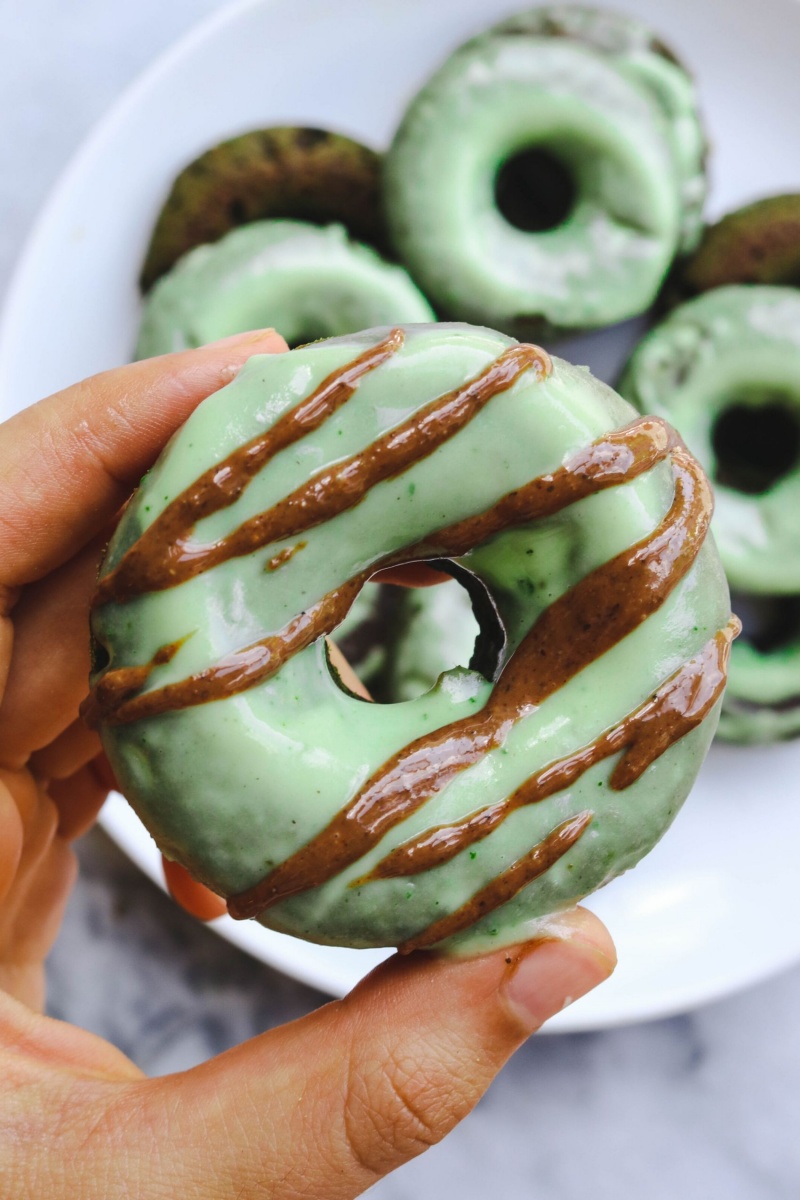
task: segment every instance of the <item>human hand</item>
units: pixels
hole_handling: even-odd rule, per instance
[[[98,740],[76,717],[88,676],[88,610],[100,554],[114,516],[164,443],[201,400],[228,380],[249,354],[282,350],[282,340],[269,331],[106,373],[50,398],[6,423],[0,434],[0,1075],[0,1195],[88,1200],[180,1194],[185,1198],[352,1197],[445,1134],[471,1109],[508,1056],[542,1021],[604,979],[613,968],[614,950],[601,924],[581,909],[561,917],[553,938],[464,963],[424,952],[388,961],[349,995],[286,1027],[269,1032],[191,1071],[150,1081],[113,1046],[74,1027],[41,1016],[44,958],[55,936],[75,869],[69,842],[91,823],[109,788]]]

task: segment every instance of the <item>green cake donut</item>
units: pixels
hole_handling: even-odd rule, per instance
[[[732,648],[729,683],[720,717],[719,736],[726,740],[745,744],[768,743],[800,736],[800,596],[760,597],[737,595],[734,602],[744,624],[744,635]]]
[[[321,129],[305,127],[274,127],[247,132],[214,146],[187,165],[177,176],[156,222],[141,274],[141,290],[146,291],[194,247],[217,241],[235,227],[261,219],[295,219],[322,225],[343,224],[353,238],[385,251],[387,247],[380,192],[381,156],[350,138]]]
[[[700,468],[663,421],[641,417],[589,373],[491,331],[458,325],[381,329],[307,346],[285,355],[252,358],[232,383],[202,404],[178,433],[127,508],[105,558],[93,604],[94,674],[84,717],[99,730],[122,788],[164,851],[227,899],[230,912],[323,944],[486,948],[529,936],[537,919],[567,906],[637,862],[665,831],[691,786],[716,726],[729,642],[735,631],[722,570],[707,534],[711,495]],[[394,705],[369,704],[346,690],[327,661],[325,636],[334,631],[373,572],[409,561],[450,562],[497,618],[475,644],[474,664],[448,670],[425,695]]]
[[[714,532],[732,589],[741,594],[741,611],[759,614],[753,641],[749,636],[750,622],[745,618],[745,637],[733,648],[730,685],[719,733],[736,741],[768,741],[800,734],[800,631],[795,595],[800,594],[800,540],[797,533],[800,508],[800,293],[792,288],[736,285],[712,290],[680,306],[641,342],[619,384],[622,394],[644,412],[655,412],[674,422],[717,486]]]
[[[142,358],[200,345],[241,331],[270,326],[278,329],[291,345],[356,331],[363,327],[392,322],[427,322],[433,319],[432,309],[402,268],[385,262],[372,249],[350,240],[341,225],[322,228],[299,221],[255,221],[231,232],[216,243],[193,250],[156,285],[145,301],[136,357]]]
[[[691,250],[699,237],[705,188],[704,145],[691,79],[638,21],[582,8],[551,8],[515,17],[458,49],[419,92],[404,117],[385,161],[386,206],[393,240],[409,271],[440,311],[468,320],[483,321],[514,332],[548,329],[558,332],[603,326],[641,313],[652,303],[676,254]]]

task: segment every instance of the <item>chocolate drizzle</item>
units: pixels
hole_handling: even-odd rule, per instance
[[[623,754],[611,775],[610,787],[621,791],[636,781],[650,765],[674,743],[704,721],[724,690],[730,646],[740,627],[735,618],[703,647],[700,654],[681,666],[650,699],[593,742],[556,761],[550,763],[530,777],[506,799],[475,812],[462,821],[436,827],[392,850],[373,870],[350,886],[360,886],[370,880],[414,875],[442,865],[487,836],[514,810],[539,802],[573,785],[588,769],[622,750]]]
[[[321,598],[285,626],[187,678],[145,691],[153,669],[171,660],[181,643],[161,648],[149,664],[105,671],[81,710],[89,725],[118,725],[233,696],[266,681],[294,655],[338,626],[369,575],[404,562],[458,557],[505,529],[552,515],[583,498],[630,481],[671,455],[675,492],[669,511],[653,533],[588,574],[541,613],[503,669],[483,710],[413,741],[385,763],[321,832],[252,888],[228,901],[229,912],[239,919],[255,916],[291,896],[320,886],[373,850],[384,835],[448,785],[460,773],[503,744],[514,725],[629,634],[660,607],[693,564],[705,538],[711,514],[711,494],[701,470],[670,427],[656,418],[642,418],[604,435],[555,470],[508,493],[488,509],[443,528],[383,558]],[[404,343],[399,329],[324,380],[316,390],[272,426],[205,473],[171,502],[98,585],[93,606],[175,586],[228,560],[299,535],[358,504],[378,484],[400,474],[455,436],[493,398],[531,369],[542,379],[552,370],[547,354],[532,345],[513,345],[476,378],[438,398],[360,452],[318,473],[268,510],[246,520],[219,541],[204,544],[190,540],[197,522],[235,503],[255,475],[278,453],[321,425],[351,397],[365,374],[386,362]],[[629,787],[667,748],[706,718],[722,691],[730,641],[738,630],[733,621],[657,690],[653,697],[589,745],[541,769],[506,799],[402,844],[352,886],[425,871],[444,864],[495,829],[511,812],[565,789],[596,763],[622,751],[610,782],[614,789]],[[459,908],[416,935],[400,949],[430,946],[460,931],[505,902],[556,862],[583,835],[594,815],[587,811],[567,820]],[[268,559],[266,570],[275,570],[306,544],[302,541]]]
[[[276,453],[317,427],[351,395],[363,375],[385,361],[403,345],[403,331],[395,330],[387,339],[338,372],[332,373],[310,397],[282,417],[271,430],[251,441],[177,497],[131,547],[115,569],[99,582],[94,604],[126,600],[145,591],[156,591],[174,587],[232,558],[247,555],[268,544],[301,534],[357,505],[375,485],[396,476],[432,452],[463,428],[494,396],[511,387],[522,373],[534,367],[541,376],[550,369],[544,352],[530,345],[513,345],[474,380],[438,398],[358,454],[320,472],[268,510],[245,521],[224,538],[207,545],[190,543],[189,534],[198,520],[234,503],[250,480]]]
[[[503,744],[513,725],[641,624],[664,601],[691,566],[702,545],[710,518],[710,495],[705,478],[685,451],[674,451],[675,496],[669,512],[653,534],[593,571],[542,613],[503,670],[485,707],[478,714],[459,720],[410,743],[384,765],[316,837],[283,862],[253,888],[229,901],[229,912],[240,920],[254,915],[295,894],[323,884],[372,850],[386,833],[446,787],[455,776]]]
[[[197,522],[235,503],[250,482],[275,455],[318,428],[351,398],[364,375],[382,365],[403,346],[405,338],[403,329],[393,329],[387,338],[367,350],[343,368],[332,373],[305,399],[284,415],[270,428],[233,452],[221,462],[210,468],[170,503],[127,552],[113,570],[99,581],[93,601],[93,608],[109,601],[123,602],[143,593],[171,588],[233,555],[223,553],[226,542],[209,547],[192,547],[187,540]]]
[[[401,953],[407,954],[416,949],[425,949],[467,928],[514,897],[519,891],[548,870],[578,841],[590,824],[594,815],[591,811],[586,811],[563,822],[527,853],[472,896],[466,903],[432,924],[398,947]]]

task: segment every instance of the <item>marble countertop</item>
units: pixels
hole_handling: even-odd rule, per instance
[[[583,1200],[639,1200],[796,1200],[800,1186],[800,1142],[796,1134],[800,1105],[800,967],[743,994],[674,1019],[602,1033],[532,1039],[512,1060],[476,1111],[446,1142],[374,1188],[370,1195],[386,1200],[460,1195],[465,1200],[498,1193],[505,1200]],[[82,872],[50,964],[50,1012],[110,1038],[148,1072],[163,1073],[185,1068],[258,1032],[314,1009],[325,997],[245,957],[181,913],[97,830],[80,847]],[[221,7],[220,0],[141,0],[135,5],[110,4],[107,0],[29,0],[0,0],[4,48],[0,90],[0,293],[5,291],[19,248],[46,193],[80,140],[132,78],[160,51],[204,15]]]

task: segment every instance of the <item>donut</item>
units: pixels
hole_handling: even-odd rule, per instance
[[[304,222],[271,220],[254,222],[232,231],[211,245],[201,246],[184,256],[168,274],[160,280],[145,299],[135,357],[144,358],[198,345],[249,329],[272,326],[280,330],[290,345],[357,331],[361,328],[395,321],[428,322],[434,318],[430,306],[401,267],[387,263],[373,249],[349,239],[343,226],[318,227]]]
[[[381,200],[381,156],[348,137],[313,127],[276,127],[251,131],[225,141],[201,154],[179,173],[158,216],[141,272],[140,285],[145,293],[189,251],[199,245],[217,241],[233,228],[259,219],[290,218],[322,225],[343,224],[354,239],[365,242],[384,252],[388,249]]]
[[[410,103],[385,161],[385,200],[392,241],[409,271],[441,313],[522,334],[566,332],[603,326],[637,315],[652,303],[676,254],[691,250],[700,235],[705,185],[705,145],[690,77],[637,20],[584,8],[555,7],[522,14],[469,41],[452,54]]]
[[[676,425],[716,486],[714,533],[738,609],[745,614],[745,630],[731,657],[731,682],[720,727],[721,736],[741,742],[768,741],[800,734],[800,623],[797,599],[800,594],[800,544],[797,515],[800,510],[800,293],[794,288],[760,285],[733,285],[708,291],[678,307],[636,349],[620,383],[620,392],[640,410],[666,417]]]
[[[94,670],[83,716],[101,735],[121,787],[165,853],[225,898],[232,915],[324,944],[480,950],[528,937],[537,919],[565,907],[636,863],[662,835],[691,787],[716,726],[730,640],[735,632],[723,572],[709,539],[710,491],[700,467],[663,420],[642,417],[587,372],[493,331],[460,325],[372,330],[249,361],[232,383],[205,401],[179,431],[124,512],[104,560],[92,608]],[[432,563],[464,576],[489,615],[469,663],[447,670],[425,695],[399,704],[370,704],[348,691],[330,664],[326,643],[374,572],[410,562]]]
[[[718,222],[707,228],[694,254],[682,264],[670,286],[671,300],[675,303],[718,287],[737,284],[800,285],[800,194],[787,194],[759,200],[726,215]]]

